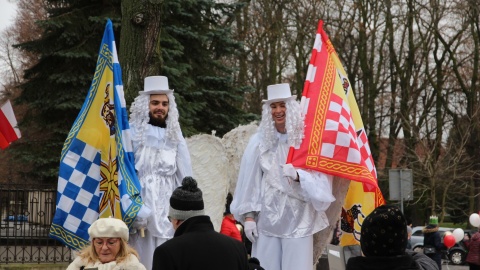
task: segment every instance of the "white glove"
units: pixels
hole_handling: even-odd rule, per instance
[[[149,216],[150,216],[152,212],[151,209],[144,204],[141,208],[137,215],[135,220],[132,225],[130,230],[130,234],[136,234],[137,232],[137,230],[146,229],[148,221],[147,223],[147,220]]]
[[[255,221],[245,221],[244,226],[244,230],[247,238],[253,243],[257,240],[254,238],[258,237],[258,235],[256,223]]]
[[[298,175],[296,170],[291,163],[286,164],[282,165],[283,175],[291,180],[296,181],[298,181]]]
[[[142,229],[143,227],[143,229],[147,227],[147,218],[141,218],[137,216],[132,226],[132,227],[138,229]]]

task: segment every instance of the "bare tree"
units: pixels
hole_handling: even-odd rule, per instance
[[[41,32],[40,28],[37,23],[42,20],[46,19],[46,13],[43,1],[39,0],[21,0],[17,2],[17,13],[13,25],[0,34],[0,63],[2,63],[2,68],[1,70],[4,81],[4,96],[14,99],[17,95],[15,88],[23,79],[23,70],[27,69],[36,63],[37,55],[17,49],[14,45],[32,40],[38,37]]]

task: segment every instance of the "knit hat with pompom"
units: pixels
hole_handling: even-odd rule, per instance
[[[170,199],[169,217],[179,220],[185,220],[191,217],[205,215],[204,208],[204,202],[202,196],[202,191],[198,188],[196,180],[191,177],[185,177],[182,182],[182,186],[181,186],[174,190]]]

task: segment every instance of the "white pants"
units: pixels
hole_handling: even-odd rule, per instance
[[[259,260],[262,267],[268,270],[313,270],[313,236],[309,236],[301,238],[284,238],[272,237],[259,234],[256,242],[252,244],[252,257],[256,257]]]
[[[156,248],[157,247],[167,241],[168,239],[163,238],[159,238],[151,236],[148,230],[144,230],[145,237],[141,237],[139,233],[129,235],[129,245],[135,249],[138,253],[140,257],[140,261],[148,270],[152,269],[153,255]]]

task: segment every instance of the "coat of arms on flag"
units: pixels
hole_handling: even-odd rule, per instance
[[[122,220],[130,227],[142,205],[139,181],[135,172],[130,132],[121,76],[121,70],[118,60],[113,31],[112,22],[108,19],[99,52],[96,69],[92,83],[82,108],[69,133],[61,154],[57,193],[57,202],[55,215],[50,230],[50,236],[61,241],[72,249],[79,250],[88,245],[89,241],[88,229],[92,223],[100,217],[114,217]]]
[[[349,234],[352,238],[351,245],[358,241],[356,237],[362,222],[361,217],[369,213],[376,207],[385,203],[377,184],[377,175],[376,170],[361,117],[350,82],[332,43],[323,29],[323,21],[320,21],[318,27],[306,80],[302,94],[301,104],[305,118],[305,137],[298,149],[291,148],[287,162],[297,167],[315,170],[343,178],[352,180],[342,211],[341,227],[343,232],[342,239]],[[344,245],[345,240],[340,244]]]

